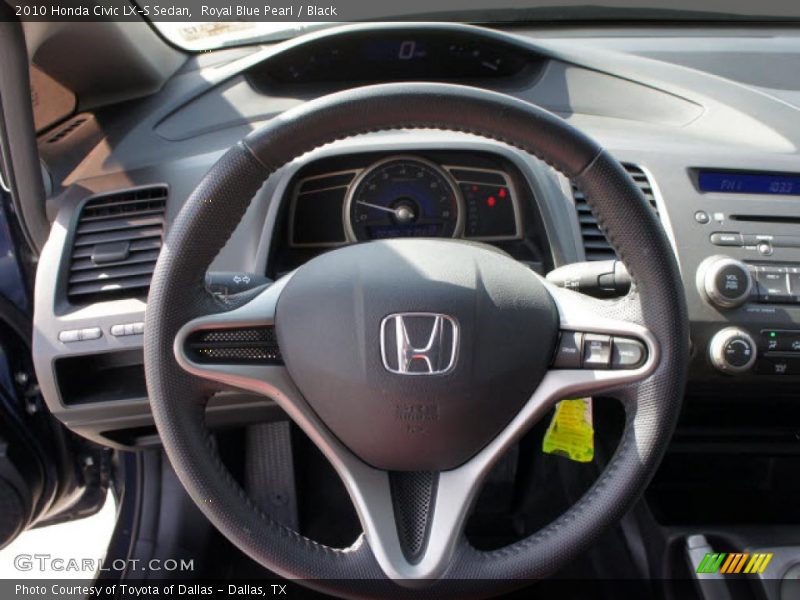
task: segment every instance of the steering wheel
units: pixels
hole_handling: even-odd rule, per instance
[[[487,595],[550,575],[587,548],[598,535],[621,518],[641,494],[661,460],[680,409],[688,359],[688,324],[680,273],[663,228],[619,163],[587,136],[545,110],[501,94],[457,85],[404,83],[364,87],[326,96],[283,113],[228,150],[198,185],[174,221],[157,264],[149,294],[145,327],[145,367],[152,412],[168,457],[187,492],[213,524],[241,551],[275,573],[339,597],[438,597]],[[605,234],[632,276],[632,292],[619,300],[597,300],[555,287],[508,256],[488,246],[455,240],[409,239],[359,243],[322,254],[266,288],[223,302],[204,290],[204,273],[242,218],[250,202],[269,175],[298,156],[345,137],[384,130],[425,128],[466,132],[514,146],[547,162],[579,185]],[[627,419],[618,448],[595,484],[561,517],[531,536],[497,551],[478,551],[465,539],[464,525],[483,478],[496,460],[560,399],[601,394],[621,400]],[[364,530],[350,548],[331,549],[285,527],[253,505],[222,463],[203,420],[206,401],[223,386],[232,386],[271,397],[323,452],[345,484]],[[603,354],[611,337],[637,341],[641,359],[625,368],[590,368],[591,360],[552,364],[561,337],[579,332]],[[279,349],[257,352],[198,351],[198,341],[275,340]]]

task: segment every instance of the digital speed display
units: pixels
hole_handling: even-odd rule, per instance
[[[723,172],[701,171],[698,176],[698,186],[701,192],[713,192],[737,194],[795,195],[800,195],[800,175],[771,174],[767,173]]]

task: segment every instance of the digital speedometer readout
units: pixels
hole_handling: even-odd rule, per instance
[[[346,206],[350,231],[353,239],[360,241],[404,237],[454,237],[460,234],[463,227],[460,191],[449,175],[433,163],[417,158],[396,157],[381,161],[368,168],[354,181]]]

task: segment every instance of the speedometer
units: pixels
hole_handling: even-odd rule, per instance
[[[392,157],[380,161],[367,168],[355,179],[350,188],[345,205],[345,223],[351,239],[358,241],[402,237],[456,237],[463,229],[460,191],[448,174],[432,162],[416,157]]]

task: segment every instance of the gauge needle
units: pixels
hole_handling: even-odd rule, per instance
[[[390,208],[370,203],[363,201],[357,201],[356,203],[372,208],[383,211],[391,213],[396,215],[398,210]]]

